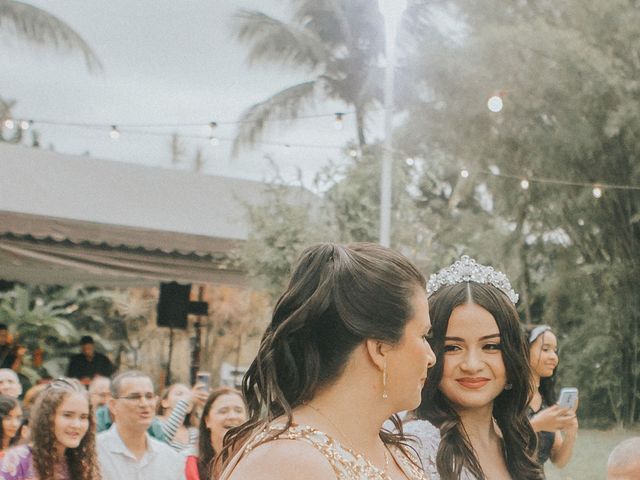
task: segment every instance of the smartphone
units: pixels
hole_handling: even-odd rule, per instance
[[[578,398],[578,389],[574,387],[563,387],[560,392],[557,403],[560,407],[573,409],[576,407]]]
[[[210,382],[211,374],[208,372],[203,371],[199,371],[196,375],[196,384],[200,384],[200,388],[203,390],[208,390],[210,387]]]

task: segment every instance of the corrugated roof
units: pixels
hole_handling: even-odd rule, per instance
[[[237,284],[244,275],[227,261],[227,255],[249,235],[246,206],[266,203],[267,185],[259,182],[95,159],[0,143],[0,278],[37,283],[73,283],[76,276],[81,283],[129,285],[169,280],[209,282],[215,283],[223,278]],[[291,187],[291,197],[293,202],[302,197],[315,198],[308,190]]]

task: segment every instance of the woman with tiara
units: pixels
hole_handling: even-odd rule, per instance
[[[436,355],[436,364],[429,372],[429,379],[422,393],[422,403],[413,413],[414,420],[405,424],[405,434],[417,437],[417,449],[425,470],[445,480],[508,480],[535,480],[544,478],[543,472],[535,457],[536,436],[527,418],[527,407],[530,396],[530,372],[527,346],[522,335],[515,306],[518,298],[505,275],[464,255],[461,260],[433,275],[428,282],[429,308],[433,331],[431,345]]]
[[[373,244],[320,244],[307,249],[298,260],[287,288],[276,304],[272,319],[264,335],[257,355],[243,381],[243,393],[247,402],[249,417],[247,422],[227,433],[221,459],[231,450],[235,455],[222,474],[221,479],[304,480],[424,480],[424,475],[401,434],[383,430],[383,422],[397,411],[417,408],[428,369],[436,359],[426,340],[430,327],[424,277],[405,257],[389,249]]]

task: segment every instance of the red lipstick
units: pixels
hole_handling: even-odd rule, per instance
[[[464,377],[456,379],[459,384],[465,388],[472,389],[479,389],[486,385],[490,380],[490,379],[483,377]]]

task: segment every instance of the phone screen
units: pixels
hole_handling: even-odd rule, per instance
[[[571,387],[566,387],[561,389],[558,401],[558,405],[564,408],[573,408],[576,406],[578,398],[578,392],[577,388]]]
[[[210,385],[210,373],[208,372],[198,372],[196,376],[196,384],[204,384],[203,386],[201,385],[203,389],[208,389]]]

